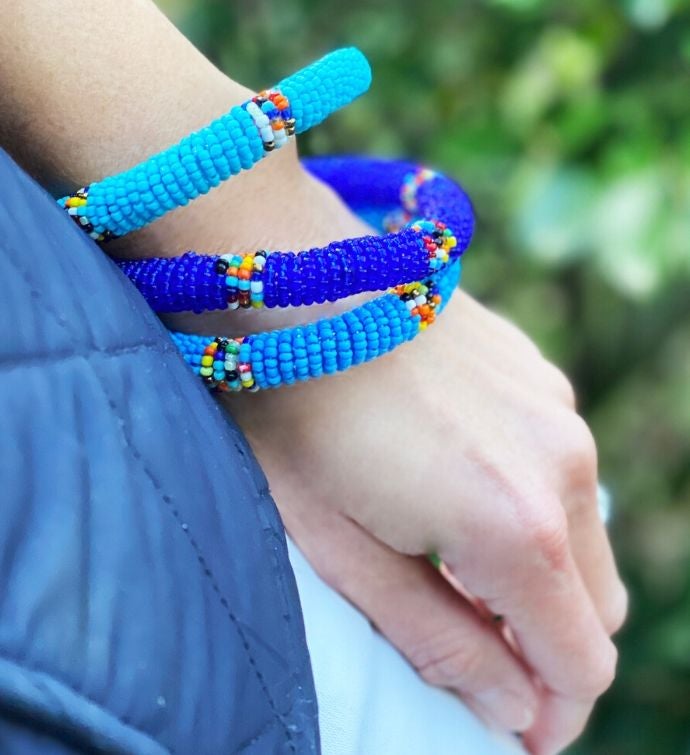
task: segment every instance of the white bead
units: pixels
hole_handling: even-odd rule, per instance
[[[257,126],[261,125],[260,124],[260,119],[263,114],[259,107],[254,102],[250,101],[246,105],[246,110],[251,116]]]

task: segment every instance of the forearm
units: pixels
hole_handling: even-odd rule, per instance
[[[29,168],[43,184],[61,194],[126,168],[167,147],[245,100],[251,92],[221,73],[183,37],[150,0],[93,3],[80,7],[78,23],[64,5],[47,0],[22,0],[7,9],[0,35],[0,142]],[[108,253],[139,256],[176,255],[190,248],[208,252],[265,248],[303,248],[361,232],[363,228],[323,186],[308,178],[298,165],[293,143],[269,156],[249,172],[237,176],[185,207],[173,212],[146,229],[108,245]],[[225,313],[205,318],[201,327],[250,330],[257,322]],[[287,313],[263,313],[261,327],[279,326],[288,321]],[[318,207],[319,213],[304,213],[309,208]]]
[[[21,157],[40,178],[62,191],[136,162],[155,150],[161,149],[246,98],[247,90],[224,76],[188,42],[149,0],[130,0],[81,4],[77,19],[65,4],[44,0],[33,0],[6,5],[0,30],[0,126],[3,142]]]

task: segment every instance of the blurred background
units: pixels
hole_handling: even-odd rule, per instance
[[[362,0],[161,0],[160,4],[191,40],[234,78],[258,90],[334,47],[355,44],[368,55],[375,74],[371,93],[300,141],[304,153],[357,152],[417,158],[460,179],[475,200],[480,223],[463,278],[467,289],[520,324],[576,382],[583,412],[598,438],[602,479],[610,486],[616,506],[612,530],[621,567],[631,591],[631,616],[619,642],[621,657],[618,680],[599,705],[587,732],[572,755],[688,755],[690,751],[690,3],[683,0],[400,0],[383,4]]]

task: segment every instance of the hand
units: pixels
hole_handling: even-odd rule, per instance
[[[429,682],[455,690],[485,718],[505,729],[525,732],[525,743],[533,753],[555,753],[580,734],[595,700],[613,680],[616,652],[609,638],[625,616],[626,598],[596,506],[597,465],[594,439],[576,413],[571,385],[516,328],[459,292],[436,324],[418,340],[381,359],[340,376],[257,395],[225,397],[226,405],[244,428],[266,472],[288,531],[323,578],[360,608]],[[286,150],[212,193],[144,231],[149,250],[163,240],[167,254],[185,249],[304,248],[367,231],[328,190],[299,171],[293,150]],[[168,317],[173,326],[200,332],[238,334],[326,316],[353,305],[348,303],[252,315],[222,313]],[[431,567],[424,554],[438,553],[465,592],[460,594]],[[223,214],[235,199],[244,204],[240,216]],[[266,205],[277,209],[268,222],[256,223]],[[499,626],[486,617],[491,613],[504,617]],[[134,238],[135,253],[141,255],[141,236]]]
[[[589,430],[575,412],[573,390],[560,372],[543,359],[536,347],[513,326],[460,292],[434,327],[416,341],[375,362],[341,376],[255,396],[228,399],[228,406],[244,428],[267,474],[287,529],[323,578],[352,601],[401,650],[429,682],[454,689],[486,717],[506,729],[526,732],[525,743],[533,753],[555,753],[580,734],[596,698],[611,684],[617,655],[609,637],[623,623],[627,595],[618,577],[605,530],[597,514],[597,452]],[[473,600],[456,593],[423,557],[437,552]],[[486,618],[488,612],[503,616],[502,628]]]

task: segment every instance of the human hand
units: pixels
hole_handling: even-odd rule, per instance
[[[608,636],[622,624],[626,601],[596,504],[597,464],[593,438],[575,411],[571,385],[516,328],[460,292],[434,327],[419,340],[366,367],[323,381],[228,401],[264,467],[288,530],[321,576],[359,607],[431,683],[454,689],[485,716],[505,729],[526,732],[525,743],[533,753],[556,753],[579,734],[595,701],[613,679],[616,652]],[[422,557],[436,551],[472,599],[457,594]],[[487,612],[503,616],[500,626],[487,619]]]
[[[526,732],[525,744],[535,753],[556,752],[581,732],[596,697],[609,685],[615,669],[615,650],[608,637],[622,623],[626,599],[596,507],[596,451],[589,431],[574,410],[574,396],[566,379],[542,358],[535,346],[514,327],[460,292],[434,327],[416,342],[370,365],[327,380],[247,397],[226,397],[228,407],[241,423],[266,471],[288,530],[322,577],[356,604],[432,683],[453,689],[488,719],[506,729]],[[282,161],[268,161],[230,186],[246,204],[242,223],[207,223],[205,217],[223,218],[224,189],[201,200],[183,219],[182,236],[166,233],[167,245],[202,249],[307,247],[365,231],[328,190],[299,172],[293,151],[285,151]],[[251,318],[223,313],[169,318],[175,327],[237,335],[251,328],[265,329],[327,314],[351,304],[341,303],[306,310],[272,311]],[[437,552],[466,592],[461,596],[420,557]],[[267,222],[256,224],[266,199],[277,210]],[[499,626],[487,619],[487,612],[504,616]],[[292,189],[271,201],[269,191]]]

